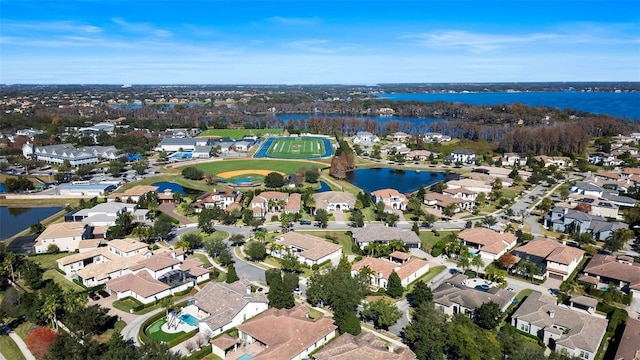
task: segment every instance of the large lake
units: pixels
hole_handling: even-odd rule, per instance
[[[454,102],[476,105],[488,105],[520,103],[531,106],[540,106],[553,107],[561,109],[569,108],[597,114],[608,114],[617,117],[640,121],[640,92],[620,93],[606,92],[488,92],[484,93],[405,93],[383,94],[377,97],[390,100],[401,101],[410,101],[433,102],[439,101]]]
[[[346,181],[370,193],[380,189],[390,188],[398,190],[401,193],[411,193],[420,189],[420,187],[428,187],[444,179],[444,173],[440,172],[413,170],[408,170],[389,168],[368,168],[366,169],[359,169],[347,173]]]
[[[28,228],[39,221],[42,221],[60,211],[64,208],[60,207],[41,207],[21,208],[0,206],[0,240],[5,240],[18,233]]]

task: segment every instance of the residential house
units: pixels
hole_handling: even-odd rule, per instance
[[[442,133],[426,133],[424,136],[424,141],[428,143],[439,142],[448,142],[452,140],[451,136],[440,134]]]
[[[195,201],[193,206],[198,213],[204,208],[212,208],[217,207],[227,211],[230,207],[240,209],[242,208],[242,204],[243,192],[232,190],[219,190],[214,188],[212,192],[206,192],[198,197]]]
[[[105,283],[108,280],[129,273],[127,270],[129,266],[133,266],[138,262],[150,256],[151,252],[147,248],[147,244],[138,241],[133,239],[117,239],[107,242],[107,246],[97,247],[76,253],[57,260],[58,268],[64,272],[70,279],[77,279],[85,285],[89,287]]]
[[[445,211],[446,208],[453,205],[453,209],[455,213],[462,211],[468,211],[472,210],[475,205],[475,202],[470,200],[465,200],[460,198],[456,198],[452,196],[448,193],[442,193],[442,194],[433,192],[425,194],[423,201],[426,205],[434,206],[437,210],[441,211]]]
[[[243,279],[230,284],[223,282],[213,282],[209,283],[196,294],[190,304],[197,308],[197,312],[200,316],[199,325],[199,332],[205,334],[210,337],[216,336],[223,332],[239,325],[247,320],[268,309],[268,301],[265,293],[261,291],[252,292],[250,281]]]
[[[393,210],[405,210],[408,203],[407,197],[403,194],[394,189],[381,189],[375,191],[371,193],[374,203],[383,202],[385,205],[385,212],[393,212]]]
[[[437,158],[440,154],[439,152],[426,150],[413,150],[408,152],[405,156],[405,158],[409,161],[424,161],[428,160],[432,155],[434,157],[432,158]]]
[[[46,253],[49,246],[54,245],[61,251],[74,252],[80,248],[84,241],[91,240],[97,237],[102,239],[106,231],[106,227],[94,227],[84,223],[73,223],[66,222],[62,223],[56,223],[48,225],[45,230],[36,237],[34,247],[36,253]],[[96,244],[92,240],[90,244]]]
[[[354,144],[358,144],[369,145],[380,141],[379,137],[376,135],[366,131],[359,131],[352,137],[352,141]]]
[[[482,192],[486,193],[490,193],[492,190],[492,184],[482,181],[470,179],[460,179],[458,180],[451,180],[446,183],[448,189],[457,189],[461,188],[473,192],[478,193]]]
[[[531,241],[513,250],[512,254],[517,256],[524,260],[532,262],[538,266],[542,271],[540,276],[554,279],[565,280],[570,276],[584,257],[584,251],[578,248],[568,246],[555,240],[544,238],[540,238]]]
[[[74,222],[83,222],[92,226],[114,226],[118,217],[124,213],[129,213],[135,223],[147,220],[149,210],[145,209],[138,209],[137,204],[131,204],[116,202],[107,202],[96,205],[92,208],[87,209],[83,209],[65,216],[65,221]]]
[[[516,245],[517,237],[511,233],[498,232],[487,228],[480,227],[478,228],[465,229],[458,234],[458,237],[462,242],[465,245],[476,254],[480,254],[485,259],[491,261],[497,260],[510,249]]]
[[[110,201],[130,202],[137,203],[141,197],[145,196],[149,193],[157,192],[159,187],[150,185],[138,185],[119,193],[112,193],[107,196],[107,201],[112,202]]]
[[[128,268],[128,273],[106,282],[106,290],[116,294],[117,299],[132,297],[146,304],[150,303],[186,290],[193,287],[198,283],[209,279],[209,271],[203,267],[200,259],[192,258],[186,259],[183,253],[179,254],[174,251],[163,251],[142,260]]]
[[[289,232],[276,237],[275,245],[271,249],[271,256],[281,257],[289,252],[295,255],[301,263],[306,264],[311,267],[315,264],[321,264],[328,261],[335,265],[337,265],[342,255],[342,246],[340,245],[331,243],[319,237],[293,232]]]
[[[619,165],[623,162],[617,158],[613,155],[608,153],[600,152],[589,153],[588,162],[594,164],[606,166],[615,166]]]
[[[524,154],[516,153],[504,153],[500,159],[499,157],[500,163],[501,161],[502,166],[506,166],[511,167],[517,166],[521,167],[526,166],[527,161],[528,157]]]
[[[550,213],[544,216],[544,226],[557,232],[570,232],[591,233],[596,240],[606,240],[611,238],[615,230],[628,228],[627,224],[615,221],[611,222],[606,221],[603,217],[591,215],[583,212],[565,207],[555,206]]]
[[[540,155],[533,158],[540,163],[544,163],[544,167],[548,167],[554,165],[562,169],[572,165],[571,158],[565,157]]]
[[[475,311],[485,303],[495,302],[503,312],[508,308],[516,294],[500,288],[496,286],[491,286],[487,289],[481,289],[474,287],[480,285],[471,284],[466,275],[459,274],[450,278],[433,290],[433,301],[436,309],[448,315],[464,314],[470,317],[474,315]],[[468,286],[467,283],[474,286]]]
[[[599,288],[607,288],[611,282],[627,293],[633,292],[635,297],[640,295],[640,264],[635,262],[633,258],[628,256],[617,256],[602,254],[595,254],[586,265],[583,271],[584,275],[579,278],[580,281],[589,283]]]
[[[347,192],[331,191],[325,191],[327,192],[314,193],[312,196],[315,202],[316,209],[323,209],[329,212],[338,210],[343,211],[347,211],[353,208],[356,201],[356,197],[352,194]]]
[[[630,317],[627,322],[615,355],[614,360],[635,360],[640,359],[640,338],[640,320]]]
[[[250,205],[253,212],[254,216],[259,217],[265,216],[269,212],[274,212],[283,211],[291,199],[291,195],[299,195],[294,197],[291,206],[288,207],[288,211],[291,212],[299,211],[301,198],[300,194],[291,194],[274,191],[266,191],[257,195],[251,200]],[[297,203],[297,210],[295,207]]]
[[[396,348],[391,345],[388,346],[371,332],[363,331],[359,335],[355,336],[345,332],[336,339],[325,346],[313,356],[315,360],[413,360],[418,358],[410,349],[404,347]]]
[[[597,197],[602,197],[605,190],[600,186],[591,182],[577,182],[571,185],[570,190],[571,192]]]
[[[386,289],[390,274],[395,271],[398,275],[401,281],[403,287],[407,287],[409,284],[418,279],[429,271],[429,264],[427,261],[413,257],[406,253],[396,251],[392,253],[386,258],[376,258],[367,256],[352,265],[351,272],[354,277],[356,275],[366,267],[371,272],[369,275],[370,282],[373,286]]]
[[[23,136],[27,137],[32,140],[33,140],[35,136],[44,134],[44,130],[32,129],[34,128],[31,128],[27,129],[20,129],[16,130],[15,135],[18,136]]]
[[[410,248],[419,248],[421,243],[420,238],[412,231],[408,231],[393,227],[388,227],[384,225],[377,224],[367,225],[361,228],[356,228],[352,230],[352,235],[355,242],[362,250],[371,243],[378,242],[387,244],[391,241],[395,240],[399,240],[405,243]]]
[[[403,132],[396,132],[390,135],[390,139],[394,142],[406,142],[412,136]]]
[[[550,350],[571,357],[578,357],[582,359],[594,359],[604,336],[608,325],[607,319],[603,316],[591,314],[576,307],[557,305],[557,299],[534,291],[523,302],[513,314],[511,322],[517,329],[528,334],[534,335],[541,339]]]
[[[475,162],[476,158],[476,154],[473,151],[465,149],[458,149],[460,150],[455,150],[450,153],[451,154],[446,157],[445,156],[445,161],[456,162],[466,163],[469,164]]]
[[[613,219],[620,218],[619,213],[619,206],[609,200],[592,196],[576,194],[571,194],[566,201],[569,206],[573,208],[581,204],[582,207],[588,209],[588,214],[590,215]]]
[[[337,335],[335,326],[332,319],[322,316],[314,320],[308,317],[308,309],[302,305],[297,305],[290,309],[280,309],[272,308],[242,324],[237,327],[241,341],[248,347],[252,347],[252,360],[269,360],[273,359],[290,360],[300,360],[308,358],[311,353],[325,344]],[[214,348],[213,353],[225,359],[225,353]]]

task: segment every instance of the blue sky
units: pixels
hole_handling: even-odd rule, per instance
[[[0,83],[76,84],[80,83],[135,84],[363,84],[414,82],[629,81],[640,81],[640,1],[607,0],[499,1],[375,1],[312,1],[308,0],[286,1],[56,1],[0,0]]]

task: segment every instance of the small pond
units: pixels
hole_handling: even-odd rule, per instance
[[[179,193],[185,196],[189,196],[190,198],[194,198],[202,194],[204,192],[199,190],[188,188],[176,183],[172,182],[157,182],[152,184],[153,186],[157,186],[158,188],[157,192],[160,194],[165,192],[165,190],[171,190],[172,193]]]
[[[19,207],[12,207],[0,206],[0,240],[5,240],[18,233],[28,228],[32,225],[49,217],[62,210],[62,207],[33,207],[29,208]]]
[[[331,191],[331,189],[329,185],[322,181],[320,181],[320,188],[319,188],[314,192],[319,193],[324,192]]]
[[[376,190],[390,188],[395,189],[404,194],[414,192],[420,189],[420,187],[428,187],[444,179],[445,174],[441,172],[388,168],[368,168],[366,169],[359,169],[347,173],[346,181],[370,193]]]
[[[6,192],[6,188],[3,182],[2,184],[0,181],[0,193],[4,193]]]

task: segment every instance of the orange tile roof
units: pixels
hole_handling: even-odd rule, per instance
[[[250,320],[238,326],[238,330],[247,334],[269,347],[255,355],[252,360],[292,359],[319,341],[334,334],[337,328],[331,319],[324,316],[314,320],[307,317],[308,309],[302,305],[298,305],[290,309],[280,309],[272,308]]]

